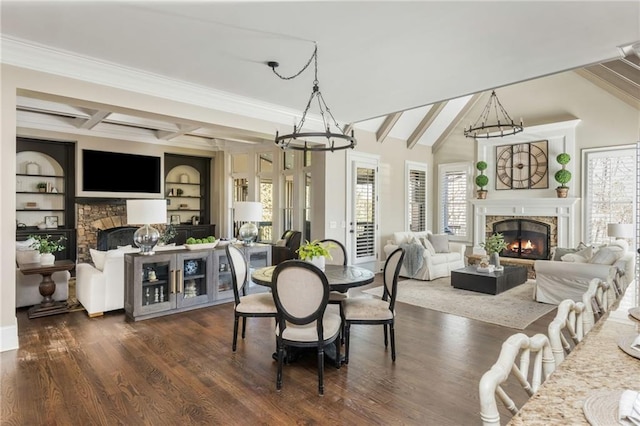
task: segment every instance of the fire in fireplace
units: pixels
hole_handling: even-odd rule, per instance
[[[549,254],[550,238],[550,225],[534,220],[522,218],[515,218],[513,219],[507,219],[493,224],[493,233],[501,233],[504,237],[507,246],[499,256],[508,257],[531,259],[547,259]]]

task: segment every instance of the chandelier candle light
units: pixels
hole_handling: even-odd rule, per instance
[[[246,222],[239,228],[239,239],[242,240],[245,246],[252,246],[258,235],[258,228],[254,222],[260,221],[262,218],[262,204],[259,202],[253,202],[244,201],[234,203],[234,220],[240,222]]]
[[[293,132],[289,134],[281,135],[277,131],[275,139],[275,144],[282,149],[289,149],[307,151],[335,151],[355,147],[357,143],[352,129],[350,135],[343,131],[333,116],[322,95],[319,87],[318,74],[317,46],[316,45],[314,51],[308,62],[299,72],[292,76],[288,77],[283,76],[275,70],[280,64],[275,61],[270,61],[266,63],[278,77],[284,80],[290,80],[295,78],[307,69],[313,60],[314,64],[315,74],[312,91],[311,95],[304,110],[303,114],[298,124],[294,125]],[[303,130],[307,114],[311,108],[314,98],[317,102],[323,126],[326,130],[322,132],[309,132]]]
[[[166,208],[167,208],[166,200],[162,199],[142,199],[140,200],[126,200],[127,216],[127,224],[134,225],[144,224],[134,234],[134,242],[140,249],[140,253],[144,255],[154,255],[153,249],[160,239],[160,232],[149,224],[166,224],[167,220]]]
[[[498,99],[494,89],[491,94],[489,100],[480,116],[474,124],[464,129],[464,135],[469,138],[490,138],[507,136],[516,134],[523,131],[523,122],[521,117],[519,125],[514,122],[504,108]],[[496,123],[490,124],[489,120],[495,116]]]

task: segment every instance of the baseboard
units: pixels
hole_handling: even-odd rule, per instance
[[[0,352],[18,349],[19,345],[18,334],[17,322],[17,318],[14,319],[14,324],[9,326],[0,327]]]

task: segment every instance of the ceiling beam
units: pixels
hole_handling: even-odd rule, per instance
[[[79,126],[78,124],[78,128],[91,130],[92,129],[103,121],[107,117],[111,114],[111,111],[100,110],[94,112],[89,119],[83,120]]]
[[[428,111],[425,116],[412,133],[407,140],[407,148],[412,149],[417,143],[428,128],[442,111],[446,105],[448,101],[442,101],[434,104]]]
[[[480,92],[473,95],[465,105],[459,112],[442,133],[434,143],[432,147],[432,153],[436,153],[443,145],[445,140],[450,136],[453,131],[457,129],[462,119],[466,116],[469,111],[478,101],[482,96],[484,92]]]
[[[402,114],[402,111],[394,113],[387,115],[384,121],[376,132],[376,138],[377,142],[382,143],[389,133]]]
[[[178,124],[179,130],[171,132],[158,130],[156,132],[158,139],[163,140],[171,140],[184,135],[197,129],[201,126],[191,125],[186,125]]]

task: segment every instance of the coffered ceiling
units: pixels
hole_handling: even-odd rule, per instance
[[[408,144],[435,145],[453,121],[476,101],[475,93],[558,72],[582,68],[580,74],[631,102],[638,102],[638,59],[632,50],[623,62],[619,49],[640,39],[640,3],[625,1],[546,2],[426,1],[398,2],[343,1],[229,2],[23,2],[1,1],[2,62],[129,89],[118,76],[128,72],[144,79],[161,79],[168,86],[175,83],[203,93],[201,103],[206,105],[206,98],[224,97],[237,115],[244,112],[236,106],[242,103],[256,105],[280,124],[290,126],[301,113],[311,91],[312,74],[309,70],[293,80],[279,80],[264,63],[277,59],[280,74],[293,75],[308,61],[316,41],[318,48],[318,77],[324,97],[340,123],[375,132],[380,142],[390,135]],[[252,131],[164,117],[60,99],[45,98],[22,92],[18,102],[19,125],[98,135],[121,135],[130,139],[213,149],[266,142],[269,136]],[[95,81],[94,73],[82,72],[83,65],[88,70],[103,67],[118,71],[110,81]]]

